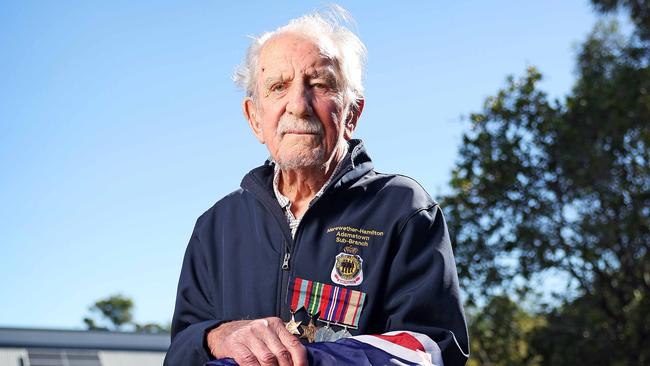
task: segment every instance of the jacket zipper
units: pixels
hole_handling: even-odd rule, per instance
[[[311,202],[307,210],[303,216],[296,230],[295,237],[291,237],[291,245],[285,240],[284,247],[285,245],[285,251],[281,267],[282,271],[282,278],[280,298],[280,317],[288,316],[292,311],[296,311],[298,309],[289,309],[289,307],[286,303],[286,292],[287,292],[289,276],[291,267],[290,264],[291,256],[292,252],[296,250],[299,238],[305,217],[317,201],[325,195],[330,187],[328,185],[325,189],[322,195]],[[341,177],[349,172],[353,168],[349,167],[348,168],[338,173],[336,177],[330,182],[330,186],[336,183]]]
[[[281,268],[281,279],[279,299],[280,302],[279,306],[280,312],[279,317],[284,320],[288,320],[288,315],[291,312],[289,308],[286,303],[286,294],[288,287],[289,276],[290,270],[291,248],[286,239],[284,243],[285,251]]]
[[[289,262],[291,254],[288,250],[288,248],[286,248],[282,265],[282,269],[286,271],[287,270],[289,270]]]

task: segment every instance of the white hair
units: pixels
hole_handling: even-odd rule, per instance
[[[255,101],[257,97],[256,84],[256,76],[257,65],[261,49],[268,40],[281,34],[291,33],[301,35],[315,40],[320,47],[322,52],[338,64],[341,74],[343,95],[346,105],[357,107],[359,100],[364,99],[363,76],[366,59],[366,48],[356,34],[345,25],[353,25],[354,21],[346,10],[337,5],[330,5],[325,10],[308,14],[298,18],[290,20],[289,23],[271,32],[266,32],[257,37],[252,37],[252,42],[248,49],[243,62],[237,67],[233,76],[235,83],[245,91],[247,95]]]

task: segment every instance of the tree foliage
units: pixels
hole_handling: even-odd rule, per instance
[[[452,173],[451,192],[444,200],[454,241],[461,280],[468,294],[469,307],[503,294],[522,297],[539,291],[535,282],[552,276],[568,279],[565,287],[554,289],[560,304],[549,312],[546,327],[536,330],[537,337],[531,338],[545,365],[582,364],[591,359],[596,364],[633,365],[650,363],[650,267],[650,42],[648,20],[650,1],[594,1],[596,8],[603,11],[625,8],[638,28],[629,39],[620,34],[615,23],[599,23],[581,47],[577,61],[577,81],[571,93],[563,100],[551,101],[538,85],[543,75],[531,67],[522,78],[508,78],[506,87],[486,100],[482,111],[470,115],[471,128],[464,136],[457,165]]]
[[[468,366],[488,365],[495,366],[508,366],[512,365],[529,366],[539,366],[542,359],[531,350],[530,343],[531,337],[536,336],[535,331],[544,325],[544,318],[531,316],[506,296],[495,296],[479,311],[469,308],[470,326],[472,359],[470,359]]]
[[[596,10],[602,13],[608,13],[623,9],[630,14],[630,18],[636,27],[637,35],[642,39],[647,41],[650,40],[650,2],[646,0],[592,0],[593,5],[595,6]]]
[[[133,315],[134,303],[132,299],[121,294],[115,294],[97,301],[88,309],[94,315],[86,317],[82,320],[86,325],[88,330],[110,330],[115,331],[132,330],[143,333],[160,333],[169,332],[170,325],[165,326],[155,323],[138,324],[133,319]],[[99,315],[99,319],[95,315]]]
[[[134,305],[132,299],[131,299],[120,294],[110,295],[108,298],[96,301],[89,309],[92,312],[99,314],[104,320],[108,321],[108,326],[98,326],[96,320],[90,317],[84,318],[84,323],[87,325],[88,329],[101,330],[106,330],[110,329],[115,330],[121,330],[122,327],[132,322],[133,317],[132,312]]]

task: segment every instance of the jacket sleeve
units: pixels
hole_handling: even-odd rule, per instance
[[[206,333],[220,324],[223,320],[214,318],[214,297],[215,285],[210,272],[209,255],[204,250],[198,233],[200,225],[198,220],[185,253],[178,286],[174,313],[172,321],[171,338],[171,343],[164,361],[164,366],[200,366],[212,358],[205,342]]]
[[[387,329],[394,330],[404,329],[426,334],[435,341],[441,350],[444,366],[464,365],[469,354],[467,327],[463,310],[459,295],[459,287],[456,267],[446,223],[439,207],[435,204],[429,208],[418,210],[405,220],[398,232],[397,246],[393,247],[393,259],[387,275],[386,299],[385,306],[389,315]]]

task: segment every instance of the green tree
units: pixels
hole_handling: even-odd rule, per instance
[[[155,323],[146,323],[144,324],[135,324],[135,332],[154,334],[163,333],[171,333],[171,323],[164,325],[165,326]]]
[[[89,330],[121,330],[124,325],[132,324],[133,317],[132,313],[134,305],[132,299],[120,294],[116,294],[108,297],[109,298],[98,300],[88,309],[93,313],[99,314],[103,320],[108,322],[108,326],[98,326],[96,320],[90,317],[87,317],[83,319]]]
[[[548,313],[548,326],[536,332],[535,348],[544,358],[543,365],[583,364],[591,359],[595,364],[634,365],[650,363],[650,298],[650,79],[650,39],[646,37],[649,1],[593,1],[597,9],[607,11],[621,7],[631,12],[637,32],[628,39],[620,35],[615,23],[599,23],[581,47],[577,62],[577,81],[570,95],[563,100],[550,101],[538,85],[543,75],[532,67],[519,79],[509,78],[505,88],[486,100],[483,111],[470,115],[471,129],[464,135],[459,158],[451,180],[452,193],[444,198],[459,265],[459,273],[471,307],[483,300],[506,293],[522,297],[537,292],[536,283],[550,275],[567,279],[567,286],[554,290],[561,305]]]
[[[629,365],[646,365],[648,358],[647,340],[639,338],[645,337],[644,331],[639,331],[639,328],[647,327],[650,322],[650,316],[647,310],[650,306],[647,296],[636,292],[634,301],[625,308],[621,310],[623,322],[612,318],[601,306],[602,297],[598,294],[586,294],[552,311],[546,315],[547,326],[538,328],[530,335],[529,340],[534,354],[543,355],[544,361],[541,365],[606,365],[610,366]],[[631,344],[621,344],[627,341]],[[625,349],[618,349],[622,345]],[[641,349],[637,347],[646,347]]]
[[[529,314],[506,296],[495,296],[480,310],[467,309],[470,323],[469,331],[471,335],[471,346],[472,356],[467,366],[477,366],[481,365],[502,366],[518,365],[523,366],[535,366],[540,365],[541,358],[530,349],[530,338],[536,335],[535,331],[544,325],[544,319]]]
[[[139,324],[133,320],[134,303],[132,299],[121,294],[115,294],[103,299],[99,300],[89,307],[89,311],[94,315],[82,319],[86,325],[88,330],[107,330],[118,331],[131,330],[142,333],[169,333],[171,328],[171,324],[163,325],[152,323]],[[99,315],[101,320],[97,322],[96,315]]]
[[[621,9],[623,9],[629,12],[631,21],[634,23],[637,34],[641,39],[646,41],[650,40],[650,2],[646,0],[592,0],[596,10],[602,13],[609,13]]]

